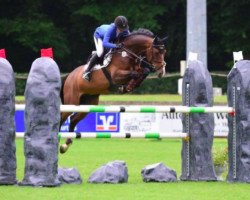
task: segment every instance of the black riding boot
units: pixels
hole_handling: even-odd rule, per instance
[[[97,54],[95,52],[90,59],[89,64],[82,77],[84,77],[82,78],[89,81],[90,79],[90,77],[89,76],[91,72],[93,67],[98,63],[99,58]]]

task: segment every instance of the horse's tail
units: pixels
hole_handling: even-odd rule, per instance
[[[64,92],[63,91],[65,82],[68,76],[67,74],[66,76],[62,77],[61,80],[61,85],[60,96],[62,104],[64,104]]]

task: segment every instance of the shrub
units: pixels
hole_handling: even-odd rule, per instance
[[[214,165],[226,166],[228,163],[228,148],[220,147],[215,147],[217,148],[213,148],[213,159]]]

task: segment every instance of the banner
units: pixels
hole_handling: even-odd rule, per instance
[[[113,133],[122,132],[136,132],[140,133],[153,132],[157,133],[172,132],[182,132],[182,124],[181,119],[182,113],[89,113],[83,120],[78,123],[75,129],[75,132],[115,132]],[[228,130],[227,113],[214,113],[215,125],[215,135],[228,135]],[[15,117],[16,123],[16,132],[25,132],[24,121],[24,111],[16,111]],[[70,116],[61,127],[61,132],[69,132]]]

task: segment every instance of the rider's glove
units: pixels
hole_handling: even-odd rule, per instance
[[[123,47],[123,44],[121,43],[117,44],[116,43],[116,48],[119,49]]]

